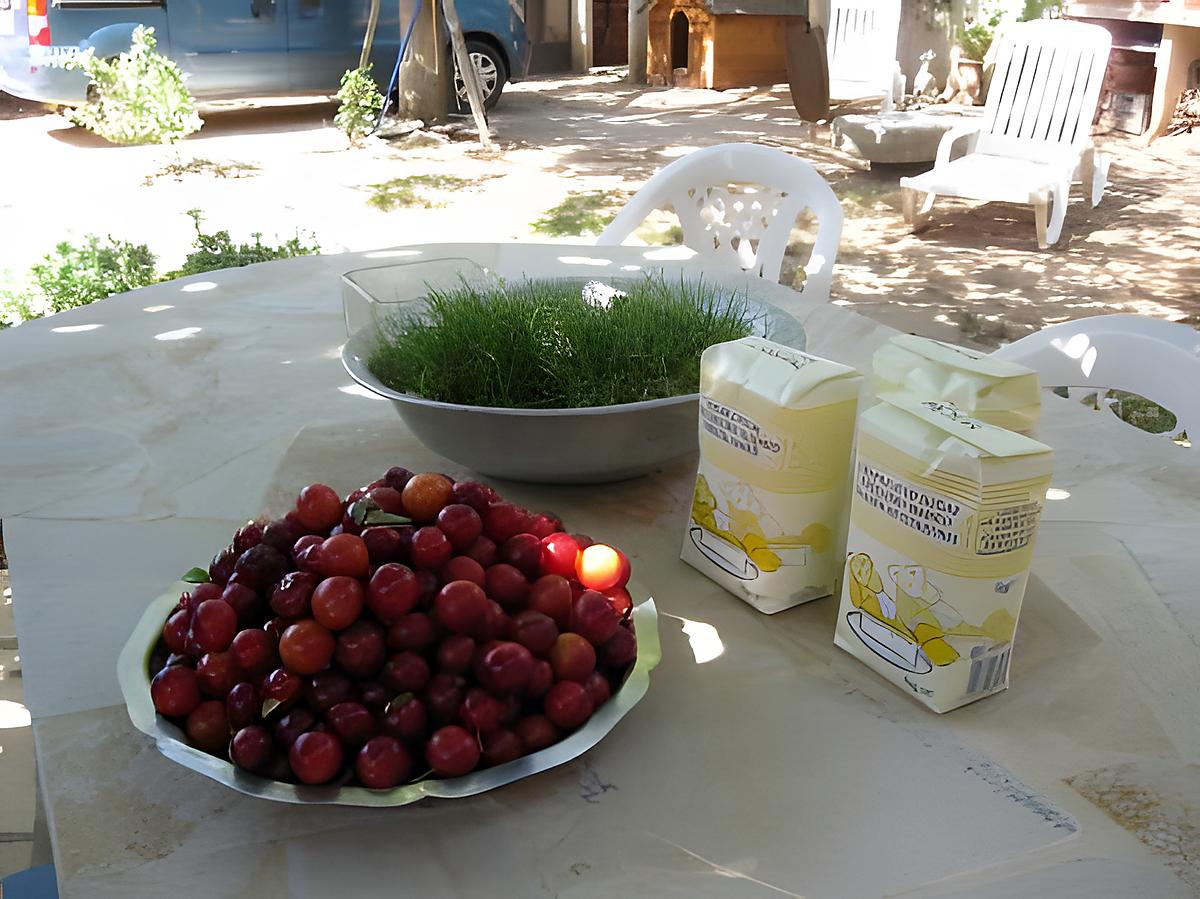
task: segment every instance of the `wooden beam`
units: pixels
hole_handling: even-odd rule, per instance
[[[469,104],[479,135],[482,148],[489,151],[494,149],[489,132],[483,95],[477,70],[468,52],[462,27],[458,17],[454,0],[442,0],[444,12],[451,35],[451,39],[459,73],[465,87]]]

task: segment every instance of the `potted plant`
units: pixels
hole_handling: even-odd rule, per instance
[[[1002,13],[996,12],[985,21],[978,19],[965,27],[957,29],[956,41],[951,53],[951,71],[944,99],[965,105],[972,105],[980,100],[984,84],[983,71],[985,58],[992,44]]]
[[[700,353],[708,346],[754,333],[802,349],[804,330],[789,314],[740,290],[698,280],[644,275],[598,281],[546,278],[508,281],[485,277],[442,288],[429,285],[410,299],[375,301],[374,321],[357,330],[343,349],[343,361],[350,375],[367,389],[390,400],[416,437],[436,452],[477,471],[497,477],[545,483],[599,483],[641,474],[695,448]],[[345,275],[349,291],[382,298],[400,294],[380,270],[362,270]]]

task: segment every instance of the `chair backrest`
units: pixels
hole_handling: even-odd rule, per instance
[[[772,148],[751,144],[732,143],[708,147],[676,160],[654,175],[626,205],[598,239],[600,245],[621,244],[652,211],[670,205],[680,220],[685,245],[703,256],[723,261],[771,280],[778,280],[793,224],[807,208],[817,220],[817,234],[805,270],[804,297],[827,300],[844,217],[839,202],[825,179],[807,161]]]
[[[1111,47],[1111,34],[1101,26],[1064,20],[1037,20],[1008,26],[1000,37],[976,151],[988,154],[1033,159],[1053,158],[1088,141]]]
[[[867,95],[890,94],[892,90],[901,10],[901,0],[830,0],[826,41],[831,97],[838,99],[853,99]]]
[[[1050,326],[998,349],[992,355],[1036,370],[1045,387],[1093,387],[1126,390],[1151,400],[1168,409],[1177,419],[1177,430],[1186,430],[1193,441],[1200,437],[1200,355],[1200,332],[1190,326],[1138,315],[1121,314],[1097,316]]]

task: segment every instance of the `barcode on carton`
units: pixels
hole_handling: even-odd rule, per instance
[[[1006,682],[1011,650],[1011,646],[1005,646],[1001,651],[992,653],[972,660],[967,689],[969,695],[985,692],[990,692]]]

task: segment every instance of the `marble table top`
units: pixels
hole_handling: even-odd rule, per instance
[[[834,304],[810,304],[788,289],[713,269],[677,250],[515,245],[425,245],[374,253],[288,260],[157,285],[0,333],[0,503],[40,779],[64,897],[155,897],[192,889],[208,896],[446,895],[931,896],[1187,896],[1200,887],[1200,607],[1194,587],[1200,538],[1200,467],[1187,451],[1049,395],[1037,436],[1056,448],[1055,488],[1067,496],[1048,505],[1006,692],[938,718],[831,645],[836,601],[820,600],[772,617],[761,616],[677,560],[696,460],[685,457],[650,477],[599,488],[498,484],[518,503],[555,510],[574,528],[621,545],[659,604],[663,657],[646,698],[600,745],[567,765],[481,796],[390,810],[285,806],[240,795],[164,759],[129,723],[116,685],[115,658],[146,603],[191,565],[203,563],[241,521],[279,508],[299,486],[318,479],[347,491],[392,464],[459,472],[412,439],[390,406],[352,385],[337,357],[346,335],[339,276],[348,269],[460,256],[507,274],[612,274],[659,267],[750,286],[803,321],[811,351],[867,369],[872,352],[894,332]]]

